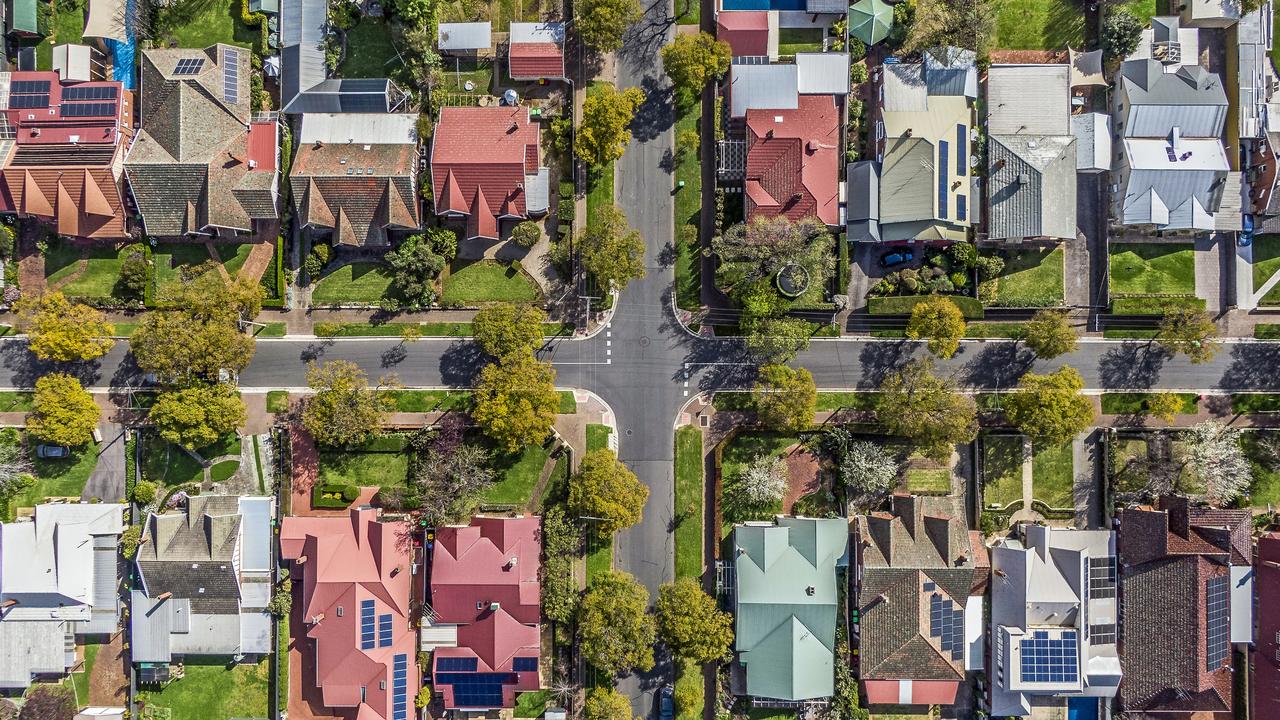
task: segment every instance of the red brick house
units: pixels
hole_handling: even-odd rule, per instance
[[[838,170],[840,134],[840,111],[836,98],[831,95],[798,95],[798,107],[784,110],[751,109],[746,112],[746,133],[747,151],[745,181],[745,204],[747,217],[784,215],[793,221],[813,216],[829,226],[840,225],[840,190]]]

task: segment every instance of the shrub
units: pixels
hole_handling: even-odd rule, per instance
[[[8,257],[12,257],[15,245],[15,232],[12,226],[6,223],[0,223],[0,256]]]
[[[855,63],[850,66],[850,80],[852,85],[859,85],[868,81],[868,71],[865,65],[860,63]],[[851,104],[851,108],[850,116],[854,117],[853,109]]]
[[[510,240],[517,245],[526,248],[532,247],[538,240],[541,236],[540,230],[535,222],[526,220],[516,225],[513,229],[510,236]]]
[[[126,559],[131,560],[135,557],[138,546],[140,542],[142,527],[139,525],[131,525],[124,530],[120,537],[119,545],[122,556]]]
[[[130,247],[122,263],[120,273],[117,281],[120,293],[125,299],[140,300],[144,298],[149,277],[149,268],[145,253],[141,245]]]
[[[850,56],[850,61],[855,63],[860,61],[866,57],[866,45],[861,39],[850,35],[848,47],[848,52]]]
[[[949,280],[956,288],[960,288],[962,289],[967,286],[969,279],[967,273],[960,271],[955,271],[948,276]]]
[[[975,266],[978,256],[976,247],[972,244],[967,242],[959,242],[954,244],[950,247],[948,252],[952,261],[956,264],[966,269],[971,269]]]
[[[450,262],[457,256],[458,238],[454,231],[444,228],[429,229],[426,234],[429,248],[432,252],[444,258],[445,262]]]
[[[144,507],[155,501],[156,491],[156,487],[154,483],[146,480],[138,480],[134,485],[132,490],[131,497],[134,503]]]

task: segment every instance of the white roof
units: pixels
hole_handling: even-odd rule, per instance
[[[1070,135],[1070,67],[1062,64],[1030,64],[1026,65],[992,65],[988,72],[988,133],[992,135]]]
[[[440,23],[438,27],[438,46],[440,50],[474,50],[487,49],[491,47],[491,22],[456,23]]]
[[[1175,148],[1167,138],[1126,138],[1124,142],[1130,166],[1133,170],[1159,170],[1163,171],[1230,170],[1224,147],[1218,138],[1180,138]]]
[[[241,528],[242,540],[240,554],[241,569],[245,572],[269,572],[273,565],[274,557],[272,538],[272,517],[274,513],[274,498],[268,496],[256,497],[243,496],[239,498],[238,503],[242,517]]]
[[[88,16],[81,36],[85,38],[98,38],[113,39],[123,42],[128,42],[128,34],[124,26],[124,20],[126,12],[126,3],[122,0],[89,0],[88,7]]]
[[[66,81],[78,81],[83,82],[91,80],[90,66],[91,62],[91,51],[88,46],[80,45],[63,44],[54,47],[52,54],[52,69],[58,72],[61,80]]]
[[[305,113],[302,118],[299,142],[304,145],[319,142],[329,144],[414,144],[418,143],[417,126],[418,115],[407,113]]]
[[[509,29],[509,42],[514,43],[552,43],[562,46],[564,42],[565,32],[564,22],[518,23],[512,22]]]
[[[125,716],[126,709],[122,707],[88,707],[79,711],[73,720],[122,720]]]
[[[122,532],[124,504],[81,504],[47,504],[36,506],[33,521],[0,524],[0,599],[18,599],[19,603],[0,616],[0,623],[21,620],[89,620],[94,596],[94,536],[117,536]]]
[[[1111,116],[1101,113],[1085,113],[1071,117],[1071,129],[1077,140],[1077,171],[1110,171],[1112,150],[1111,137]]]
[[[1178,43],[1180,47],[1180,61],[1164,66],[1164,72],[1175,72],[1180,66],[1194,66],[1199,64],[1199,32],[1197,28],[1191,27],[1178,27]],[[1151,26],[1142,31],[1141,38],[1135,51],[1124,60],[1143,60],[1151,58],[1151,50],[1154,39],[1154,30]]]
[[[731,70],[730,91],[731,117],[744,117],[748,109],[786,110],[798,108],[798,69],[796,65],[762,65],[734,64]]]
[[[1232,643],[1249,643],[1253,641],[1253,618],[1254,572],[1252,566],[1247,565],[1243,566],[1232,565],[1229,569],[1230,575],[1230,634]]]
[[[849,56],[845,53],[798,53],[795,57],[795,64],[797,68],[797,86],[799,94],[819,94],[846,95],[849,91]]]

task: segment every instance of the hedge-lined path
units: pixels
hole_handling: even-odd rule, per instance
[[[274,243],[264,242],[253,245],[246,260],[237,273],[237,279],[248,279],[255,283],[260,281],[275,255],[276,251]]]

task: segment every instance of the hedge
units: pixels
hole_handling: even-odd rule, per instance
[[[1206,305],[1204,299],[1192,296],[1135,296],[1131,297],[1119,297],[1112,300],[1112,313],[1118,315],[1162,315],[1172,307],[1185,307],[1204,312]]]
[[[915,305],[930,295],[912,295],[910,296],[897,296],[870,298],[867,305],[868,313],[874,315],[910,315]],[[976,299],[971,297],[959,295],[944,295],[955,303],[966,319],[982,319],[984,315],[983,305]]]
[[[312,489],[312,505],[316,508],[345,509],[359,497],[359,490],[356,486],[341,484],[326,484]]]

